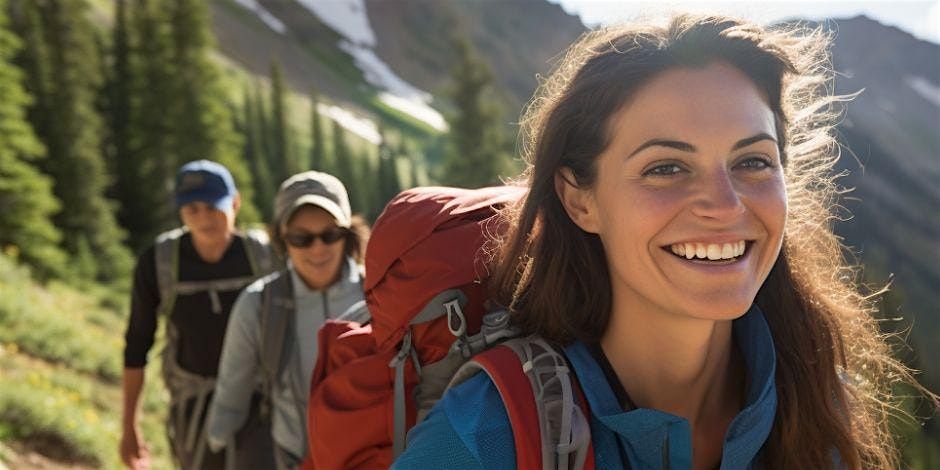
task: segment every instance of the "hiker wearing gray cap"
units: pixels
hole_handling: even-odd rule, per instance
[[[127,328],[123,378],[124,410],[120,454],[125,464],[132,468],[147,468],[149,460],[146,441],[138,429],[139,399],[144,383],[144,370],[160,318],[165,327],[165,344],[162,360],[164,382],[170,394],[167,433],[176,465],[183,469],[221,469],[225,467],[224,454],[209,452],[204,431],[205,414],[211,400],[217,368],[230,311],[240,290],[259,277],[274,271],[273,260],[267,233],[261,230],[237,231],[234,225],[240,204],[240,197],[231,174],[223,165],[207,160],[198,160],[183,165],[177,174],[174,199],[183,226],[160,235],[138,260],[134,276],[130,317]],[[273,461],[269,433],[255,432],[248,426],[239,436],[244,450],[253,450],[255,455],[267,454],[267,462]],[[240,460],[251,460],[263,466],[264,460],[253,460],[243,453]]]
[[[352,215],[346,189],[337,178],[323,172],[309,171],[290,177],[281,185],[275,200],[271,232],[274,246],[288,257],[287,269],[250,284],[236,301],[225,338],[214,399],[208,418],[208,439],[212,449],[234,451],[233,439],[248,415],[252,388],[260,381],[264,395],[263,408],[270,418],[278,469],[296,469],[307,456],[306,419],[306,403],[317,352],[317,330],[328,319],[349,319],[361,322],[368,321],[362,286],[363,276],[361,264],[369,229],[363,219]]]

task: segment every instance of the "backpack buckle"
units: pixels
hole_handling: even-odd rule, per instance
[[[443,303],[443,306],[447,314],[449,331],[456,337],[461,338],[465,336],[466,332],[466,319],[460,305],[460,298],[454,298],[453,300]]]
[[[412,350],[412,333],[410,327],[403,337],[401,346],[398,352],[389,363],[389,368],[394,368],[402,364]]]

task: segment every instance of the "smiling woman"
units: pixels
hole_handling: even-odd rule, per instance
[[[886,420],[890,403],[889,376],[912,380],[907,370],[891,358],[841,256],[840,245],[828,226],[835,188],[830,175],[836,147],[832,133],[837,97],[827,94],[832,77],[827,64],[828,37],[816,30],[769,29],[732,18],[682,15],[663,25],[625,25],[592,32],[573,45],[532,102],[523,120],[526,199],[503,214],[509,233],[493,241],[494,297],[509,308],[518,327],[563,349],[589,407],[593,463],[602,468],[894,468],[896,458]],[[512,428],[496,387],[486,375],[478,375],[451,390],[409,437],[409,446],[395,467],[415,469],[436,461],[451,468],[507,468],[515,463]]]
[[[256,420],[266,421],[263,427],[273,445],[273,463],[270,453],[238,459],[237,468],[266,468],[295,469],[307,458],[306,405],[313,368],[317,358],[317,330],[327,320],[340,318],[363,321],[362,263],[368,228],[360,217],[352,215],[346,189],[338,179],[326,173],[310,171],[291,176],[282,184],[275,199],[275,217],[271,225],[275,246],[289,258],[287,268],[248,286],[236,301],[225,337],[213,403],[209,413],[207,430],[209,446],[217,451],[223,448],[232,455],[247,437],[244,430],[258,427],[247,425]],[[253,395],[259,383],[269,410],[268,417],[251,415]]]

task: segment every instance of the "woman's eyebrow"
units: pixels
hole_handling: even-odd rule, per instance
[[[693,153],[697,151],[696,147],[689,143],[681,141],[658,138],[654,138],[643,143],[627,156],[627,159],[646,149],[653,146],[661,146],[670,148],[685,152]],[[743,148],[763,140],[769,140],[776,143],[776,139],[771,135],[762,132],[753,136],[742,139],[735,143],[732,148],[732,151]]]
[[[769,140],[777,144],[777,140],[772,136],[766,133],[760,133],[753,136],[740,140],[732,147],[732,151],[741,149],[748,146],[760,141],[765,140]]]
[[[635,155],[645,149],[654,146],[661,146],[692,153],[696,151],[696,148],[692,145],[686,142],[658,138],[654,138],[647,141],[635,149],[627,158],[629,158]]]

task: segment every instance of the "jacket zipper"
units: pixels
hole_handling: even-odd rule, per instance
[[[668,429],[665,435],[664,434],[662,449],[663,449],[662,454],[663,466],[661,467],[665,470],[669,470],[669,448]]]

